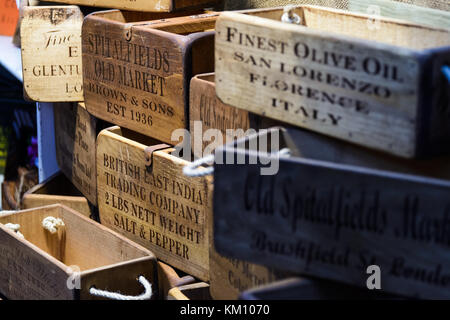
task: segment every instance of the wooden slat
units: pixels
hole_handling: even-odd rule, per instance
[[[95,207],[97,204],[96,166],[95,163],[95,143],[98,131],[99,120],[89,114],[85,108],[84,103],[60,103],[54,105],[55,143],[56,156],[58,164],[61,170],[68,178]]]

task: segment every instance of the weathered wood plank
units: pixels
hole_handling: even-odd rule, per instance
[[[303,26],[294,25],[280,22],[282,9],[253,10],[247,14],[230,12],[221,13],[216,26],[216,89],[218,97],[225,103],[250,111],[354,143],[408,158],[446,152],[450,136],[447,113],[449,102],[447,83],[441,73],[436,73],[448,60],[450,53],[450,32],[384,18],[379,20],[379,29],[372,31],[368,24],[370,16],[342,11],[301,5],[295,11],[301,18]]]
[[[83,101],[81,41],[81,31],[83,20],[83,15],[78,7],[74,6],[31,7],[25,7],[20,29],[21,35],[22,67],[23,71],[24,93],[29,99],[41,102]]]
[[[447,254],[450,239],[448,210],[450,206],[448,199],[450,192],[450,181],[424,177],[421,169],[428,166],[424,163],[417,168],[415,163],[404,160],[408,172],[420,175],[410,175],[371,169],[375,166],[390,168],[390,160],[374,153],[367,159],[372,159],[366,167],[364,158],[352,160],[356,155],[346,157],[359,165],[348,165],[346,159],[342,160],[334,152],[330,157],[328,146],[334,139],[323,140],[321,144],[308,144],[303,142],[308,138],[298,133],[291,148],[293,155],[289,158],[279,158],[279,171],[274,175],[260,175],[261,165],[225,165],[215,164],[214,187],[214,226],[216,250],[223,255],[293,272],[334,280],[365,288],[368,277],[366,270],[369,265],[380,266],[383,291],[401,295],[423,298],[450,298],[450,275],[447,271],[450,265],[450,259]],[[448,165],[441,168],[442,176],[449,178]],[[437,174],[439,169],[429,169],[426,174]],[[277,156],[271,156],[272,165],[276,164]],[[267,155],[261,155],[260,162],[268,160]],[[249,154],[241,149],[235,153],[242,155]],[[227,152],[227,146],[215,152]],[[398,158],[391,166],[400,166]],[[285,138],[281,146],[290,145]],[[309,158],[308,153],[316,154]],[[331,156],[336,162],[330,162]]]
[[[55,146],[57,163],[61,170],[83,195],[95,206],[97,205],[97,188],[95,148],[96,137],[99,130],[99,121],[88,113],[85,107],[84,103],[62,103],[54,106]]]
[[[145,136],[117,127],[113,127],[100,132],[97,141],[97,171],[98,203],[100,218],[102,223],[154,252],[161,261],[204,281],[209,280],[209,246],[207,225],[211,209],[212,182],[210,177],[190,178],[183,176],[182,169],[188,162],[169,153],[175,150],[166,145],[160,146],[161,151],[154,151],[151,155],[144,150],[161,143]]]
[[[126,20],[132,18],[115,11],[89,14],[83,25],[83,78],[85,85],[85,99],[87,110],[96,117],[152,137],[167,143],[176,143],[172,139],[172,132],[177,129],[187,127],[189,82],[193,74],[214,71],[214,31],[205,31],[214,27],[217,14],[212,13],[183,17],[160,19],[162,15],[146,15],[147,20]]]

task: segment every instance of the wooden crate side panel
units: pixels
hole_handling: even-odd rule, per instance
[[[97,130],[97,119],[89,114],[85,108],[80,104],[63,104],[54,106],[55,140],[55,148],[58,165],[63,173],[90,202],[96,207],[97,203],[96,166],[95,158],[96,154],[95,149],[95,145]]]
[[[185,127],[185,81],[183,72],[185,65],[184,48],[179,36],[147,28],[131,27],[126,28],[124,24],[110,22],[100,19],[91,19],[87,17],[83,27],[83,72],[85,87],[85,100],[88,111],[95,116],[107,121],[142,133],[168,143],[172,143],[171,134],[173,130]],[[131,38],[127,42],[126,37],[127,32],[131,32]]]
[[[241,259],[308,275],[335,280],[365,288],[368,277],[366,270],[369,265],[380,266],[384,291],[392,293],[421,298],[448,298],[450,294],[450,282],[448,249],[450,236],[448,232],[450,203],[447,199],[450,192],[450,185],[444,181],[395,174],[305,160],[281,160],[278,175],[261,177],[258,165],[245,166],[215,165],[214,214],[215,246],[219,253]]]
[[[187,273],[204,280],[209,279],[208,264],[208,235],[207,221],[211,208],[211,203],[208,198],[212,193],[211,184],[207,178],[186,178],[182,173],[182,169],[186,162],[168,154],[164,151],[154,152],[151,169],[147,170],[144,150],[146,146],[107,131],[103,130],[98,137],[97,144],[98,198],[100,218],[102,223],[154,252],[159,259]]]
[[[417,114],[421,63],[411,51],[382,44],[372,44],[364,41],[315,32],[308,29],[235,13],[225,13],[219,17],[216,26],[216,89],[218,97],[225,103],[291,124],[405,157],[416,156],[415,150]]]
[[[40,250],[35,246],[15,236],[7,229],[2,225],[0,225],[0,253],[2,258],[0,260],[0,291],[9,299],[48,299],[69,300],[74,299],[74,291],[67,288],[67,282],[69,274],[65,272],[62,266],[55,264],[54,259]]]
[[[83,20],[83,16],[79,8],[74,6],[64,7],[28,7],[24,9],[24,17],[21,24],[21,44],[24,86],[25,95],[33,100],[43,102],[74,101],[83,101],[81,38],[81,28]]]

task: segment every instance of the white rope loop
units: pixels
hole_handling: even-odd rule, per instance
[[[285,23],[298,24],[302,23],[301,22],[301,17],[294,13],[295,6],[293,5],[288,5],[284,7],[284,12],[281,18],[281,21]]]
[[[278,156],[280,157],[284,156],[285,157],[290,157],[291,155],[291,150],[288,148],[284,148],[278,151]]]
[[[19,230],[20,228],[20,224],[16,224],[8,223],[7,224],[3,225],[7,228],[11,230],[17,234],[20,238],[24,238],[24,236]]]
[[[199,168],[202,166],[208,165],[212,165],[214,162],[214,156],[215,155],[211,154],[207,156],[206,156],[195,161],[183,167],[183,174],[189,177],[200,177],[209,175],[213,173],[215,168],[211,166],[206,168]]]
[[[107,298],[113,300],[147,300],[151,299],[152,295],[152,290],[151,285],[145,277],[141,276],[139,276],[138,280],[145,289],[144,293],[138,296],[133,296],[123,295],[119,293],[111,292],[104,290],[100,290],[93,287],[90,288],[89,293],[92,295],[100,297]]]
[[[51,233],[53,234],[57,232],[58,227],[60,227],[65,226],[65,225],[62,219],[50,216],[43,219],[42,224],[43,228],[47,230]]]

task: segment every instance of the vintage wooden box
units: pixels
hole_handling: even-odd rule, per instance
[[[87,217],[91,217],[94,209],[90,206],[88,201],[62,173],[57,173],[29,190],[24,195],[22,201],[22,209],[31,209],[53,204],[62,204],[78,212]]]
[[[77,4],[77,5],[90,6],[104,8],[110,8],[121,9],[139,12],[169,12],[190,10],[196,8],[211,8],[218,0],[142,0],[131,1],[121,0],[117,1],[113,0],[64,0],[64,3]],[[62,0],[50,0],[50,2],[59,2]]]
[[[217,13],[207,13],[190,16],[161,19],[162,14],[139,14],[114,10],[93,13],[87,16],[84,22],[82,34],[83,44],[83,76],[85,91],[85,100],[88,112],[95,116],[115,124],[141,133],[167,143],[172,143],[172,131],[181,128],[187,128],[189,84],[192,75],[213,71],[214,67],[214,35],[213,31]]]
[[[111,228],[155,252],[158,259],[203,281],[209,281],[209,261],[208,217],[211,211],[212,184],[211,177],[195,178],[185,177],[182,172],[184,166],[190,162],[170,154],[174,149],[152,139],[123,128],[114,127],[101,131],[97,140],[97,170],[98,206],[101,223]]]
[[[44,102],[83,101],[81,38],[81,31],[83,20],[83,15],[77,6],[31,6],[24,8],[20,31],[21,35],[22,68],[23,72],[24,94],[27,98],[35,101]]]
[[[53,109],[54,113],[55,141],[56,158],[58,165],[61,170],[83,195],[95,206],[97,205],[97,188],[96,165],[96,153],[95,151],[97,134],[106,126],[105,122],[98,119],[88,113],[84,103],[60,103],[55,105]]]
[[[157,295],[157,274],[156,259],[153,253],[132,242],[124,237],[62,205],[52,205],[44,207],[21,211],[0,217],[0,251],[2,259],[0,259],[0,291],[9,299],[88,299],[96,298],[89,294],[90,287],[112,291],[119,291],[123,294],[138,295],[144,290],[136,279],[140,276],[144,276],[152,285]],[[62,219],[65,225],[53,235],[42,227],[42,220],[49,216]],[[20,237],[13,231],[5,227],[6,223],[19,224],[24,239]]]
[[[286,130],[272,129],[216,150],[216,156],[243,157],[246,164],[214,164],[214,244],[217,251],[223,255],[297,273],[335,280],[365,288],[370,275],[366,269],[373,265],[379,266],[383,292],[421,298],[450,298],[450,276],[447,271],[450,266],[450,258],[447,253],[450,240],[449,222],[450,162],[448,156],[429,160],[406,160],[361,148],[304,130]],[[246,148],[258,144],[263,145],[263,140],[280,143],[278,148],[275,143],[269,153]],[[278,149],[290,148],[291,156],[279,155]],[[249,164],[252,156],[258,164]],[[263,174],[262,167],[272,169]]]
[[[217,95],[225,103],[295,125],[358,144],[408,158],[425,156],[431,154],[448,152],[450,139],[448,81],[441,70],[444,65],[448,65],[450,57],[450,31],[435,29],[380,17],[378,29],[374,30],[367,25],[371,16],[311,6],[299,6],[292,13],[299,17],[301,25],[281,22],[283,8],[248,11],[247,14],[226,11],[218,18],[216,27],[215,66]]]

